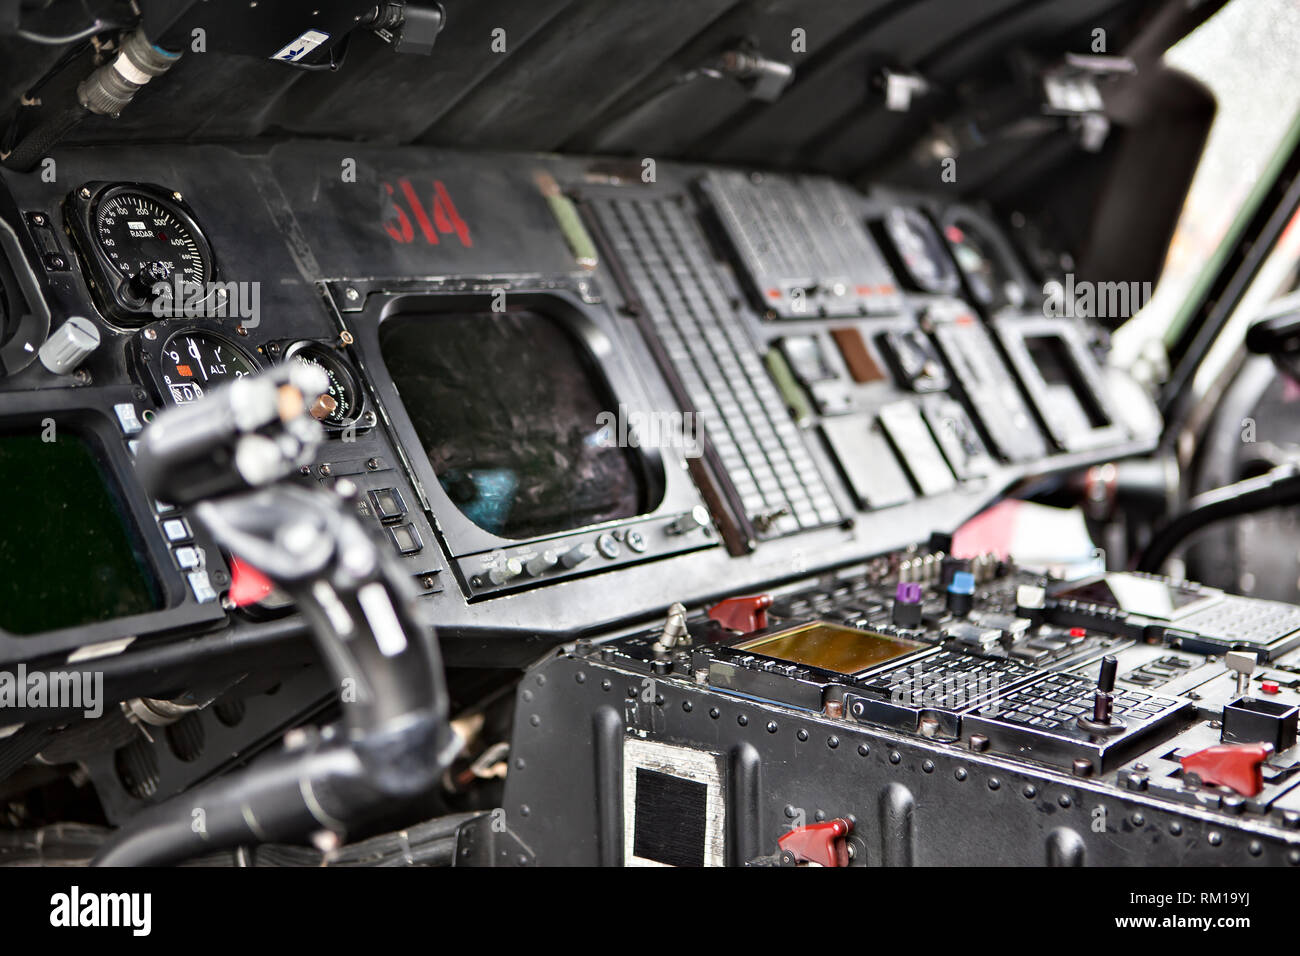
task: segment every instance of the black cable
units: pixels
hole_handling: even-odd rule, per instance
[[[409,811],[436,787],[442,764],[435,756],[445,724],[440,716],[426,715],[396,731],[358,741],[350,740],[335,727],[309,737],[303,745],[257,761],[241,771],[216,779],[141,812],[106,841],[92,861],[95,866],[170,865],[221,850],[269,842],[293,842],[319,830],[365,832],[383,820]]]
[[[451,866],[459,831],[464,824],[484,814],[479,811],[448,814],[403,829],[347,844],[327,854],[314,847],[271,843],[245,849],[228,850],[195,858],[188,865],[199,867],[350,867]],[[77,823],[61,823],[28,830],[0,831],[0,866],[65,864],[84,866],[112,835],[113,830],[102,826]]]
[[[4,166],[22,172],[27,172],[34,168],[64,136],[79,124],[90,112],[78,103],[61,111],[46,119],[27,134],[12,151],[0,157]]]
[[[1188,509],[1156,532],[1136,564],[1136,570],[1156,574],[1174,550],[1193,533],[1215,522],[1264,510],[1273,507],[1300,503],[1300,467],[1289,464],[1274,469],[1264,475],[1206,492],[1193,498],[1189,503]]]
[[[19,141],[18,133],[25,112],[36,105],[37,96],[45,86],[90,47],[90,42],[84,42],[63,52],[45,72],[25,92],[13,114],[0,144],[0,158],[7,157],[15,148]]]
[[[107,21],[97,18],[91,25],[75,33],[64,36],[52,36],[38,33],[20,28],[14,34],[20,38],[37,44],[55,46],[86,40],[101,33],[124,28],[124,24]]]

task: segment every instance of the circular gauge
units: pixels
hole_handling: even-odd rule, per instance
[[[207,283],[212,275],[212,256],[201,231],[190,215],[175,202],[142,187],[118,186],[104,191],[95,204],[91,218],[94,238],[103,256],[123,281],[140,278],[145,288],[133,290],[138,297],[144,298],[155,280],[169,281],[178,276],[189,283]]]
[[[914,285],[922,291],[951,295],[958,290],[959,278],[940,237],[927,217],[917,209],[905,207],[895,207],[886,214],[883,224],[885,232],[901,264]]]
[[[328,391],[313,403],[313,414],[326,426],[338,428],[346,427],[359,419],[362,411],[362,393],[357,377],[347,362],[326,345],[312,342],[302,342],[291,346],[286,353],[286,361],[297,361],[320,367],[326,374],[329,381]]]
[[[1024,304],[1025,292],[1009,265],[998,241],[985,232],[985,227],[972,219],[949,215],[944,230],[944,235],[974,297],[983,305],[994,309],[1008,304],[1018,307]]]
[[[160,374],[171,400],[177,404],[186,404],[197,400],[213,389],[239,378],[256,373],[257,368],[252,358],[238,347],[221,337],[203,331],[182,331],[172,335],[163,346],[160,357]]]

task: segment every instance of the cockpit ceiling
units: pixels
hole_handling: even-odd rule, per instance
[[[119,120],[95,118],[77,129],[73,142],[240,141],[255,137],[296,136],[470,147],[651,156],[817,170],[850,177],[886,169],[953,108],[965,83],[1016,85],[1011,62],[1023,54],[1048,62],[1067,52],[1096,52],[1096,30],[1105,31],[1107,52],[1120,52],[1161,5],[1142,0],[670,0],[613,3],[604,0],[446,0],[447,20],[431,57],[397,56],[373,34],[357,35],[340,72],[306,72],[265,60],[211,54],[186,56],[156,88],[147,89]],[[738,84],[702,76],[681,83],[678,79],[717,54],[748,40],[764,55],[794,66],[794,80],[772,104],[751,99]],[[0,88],[11,103],[55,62],[63,50],[0,37]],[[888,110],[878,81],[883,69],[915,73],[930,83],[930,91],[907,112]]]

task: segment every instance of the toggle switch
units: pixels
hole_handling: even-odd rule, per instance
[[[1258,664],[1258,656],[1254,653],[1250,653],[1239,651],[1228,651],[1224,657],[1224,663],[1230,671],[1234,671],[1237,675],[1237,696],[1243,696],[1248,693],[1250,677],[1254,672]]]
[[[846,836],[853,830],[853,821],[843,817],[832,820],[797,828],[782,835],[778,840],[782,865],[792,866],[805,865],[816,865],[826,867],[848,867],[850,858]]]
[[[1101,659],[1097,688],[1094,694],[1093,710],[1091,716],[1079,716],[1077,722],[1079,727],[1096,735],[1108,735],[1121,733],[1126,729],[1126,725],[1113,717],[1113,694],[1117,673],[1118,660],[1112,655],[1107,655]]]

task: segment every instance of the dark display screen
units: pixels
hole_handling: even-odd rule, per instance
[[[1045,382],[1049,385],[1074,387],[1074,376],[1070,371],[1071,360],[1065,342],[1057,336],[1026,337],[1025,342],[1027,348]]]
[[[636,516],[649,510],[644,465],[637,451],[612,444],[599,416],[618,413],[589,352],[563,324],[539,312],[521,311],[446,315],[401,313],[380,325],[379,340],[384,360],[440,484],[465,515],[482,529],[505,538],[524,539],[563,532],[602,522]]]
[[[56,440],[46,442],[36,433],[0,435],[0,487],[4,488],[6,504],[0,508],[0,628],[13,634],[24,635],[80,626],[159,609],[159,590],[133,546],[125,519],[89,447],[80,438],[58,431]]]
[[[1161,580],[1122,573],[1112,573],[1053,594],[1057,598],[1110,607],[1147,617],[1168,620],[1186,607],[1206,599],[1209,595],[1194,587]]]

